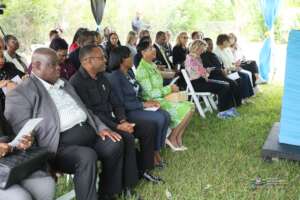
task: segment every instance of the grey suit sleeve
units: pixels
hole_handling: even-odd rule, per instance
[[[93,119],[97,128],[98,133],[99,132],[105,129],[108,130],[110,130],[101,120],[88,109],[87,108],[88,113]]]
[[[8,120],[12,127],[15,133],[18,133],[23,126],[32,116],[32,107],[29,101],[25,95],[17,88],[9,92],[6,97],[5,104],[5,111],[4,113],[7,120]]]

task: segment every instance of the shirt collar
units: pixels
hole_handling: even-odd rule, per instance
[[[92,79],[92,78],[85,69],[81,66],[79,69],[79,73],[84,77],[82,78],[88,79]],[[101,72],[96,75],[97,79],[101,77],[104,73],[105,72]]]
[[[160,49],[162,46],[155,42],[154,44]]]
[[[79,73],[84,77],[82,78],[86,78],[84,79],[90,78],[90,77],[86,70],[81,66],[79,69]]]
[[[65,84],[63,80],[59,79],[54,83],[56,84],[51,84],[45,81],[36,75],[32,72],[32,73],[43,85],[46,89],[48,91],[52,89],[59,89],[65,86],[63,85]]]

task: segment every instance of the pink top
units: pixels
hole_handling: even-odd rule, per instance
[[[190,80],[194,80],[199,78],[205,76],[207,72],[205,68],[203,66],[201,58],[197,58],[196,56],[190,54],[188,55],[187,56],[185,62],[185,68],[190,77]]]

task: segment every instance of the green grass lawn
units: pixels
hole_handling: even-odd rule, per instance
[[[166,183],[162,185],[152,185],[142,180],[136,189],[146,200],[166,200],[166,189],[172,194],[173,199],[179,200],[224,199],[232,199],[237,200],[248,199],[277,200],[300,199],[300,168],[298,163],[282,160],[270,163],[264,162],[261,158],[261,149],[266,138],[273,123],[279,121],[281,106],[282,86],[274,85],[262,86],[263,93],[253,98],[254,104],[245,105],[238,109],[241,115],[235,119],[225,120],[218,119],[215,114],[209,114],[206,119],[200,118],[197,112],[194,117],[186,132],[184,139],[184,143],[189,149],[184,152],[173,152],[169,149],[164,150],[163,156],[168,163],[167,169],[161,170],[155,170],[154,173],[164,178]],[[253,191],[250,186],[250,181],[258,176],[265,178],[275,177],[285,180],[287,184],[285,185],[270,187],[263,187]],[[63,187],[59,187],[60,193]]]

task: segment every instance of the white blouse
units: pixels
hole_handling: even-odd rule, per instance
[[[223,63],[225,68],[227,69],[231,69],[235,68],[235,64],[234,66],[235,61],[234,57],[230,48],[227,48],[221,49],[218,45],[214,50],[213,52],[216,54],[220,61],[221,62]]]

